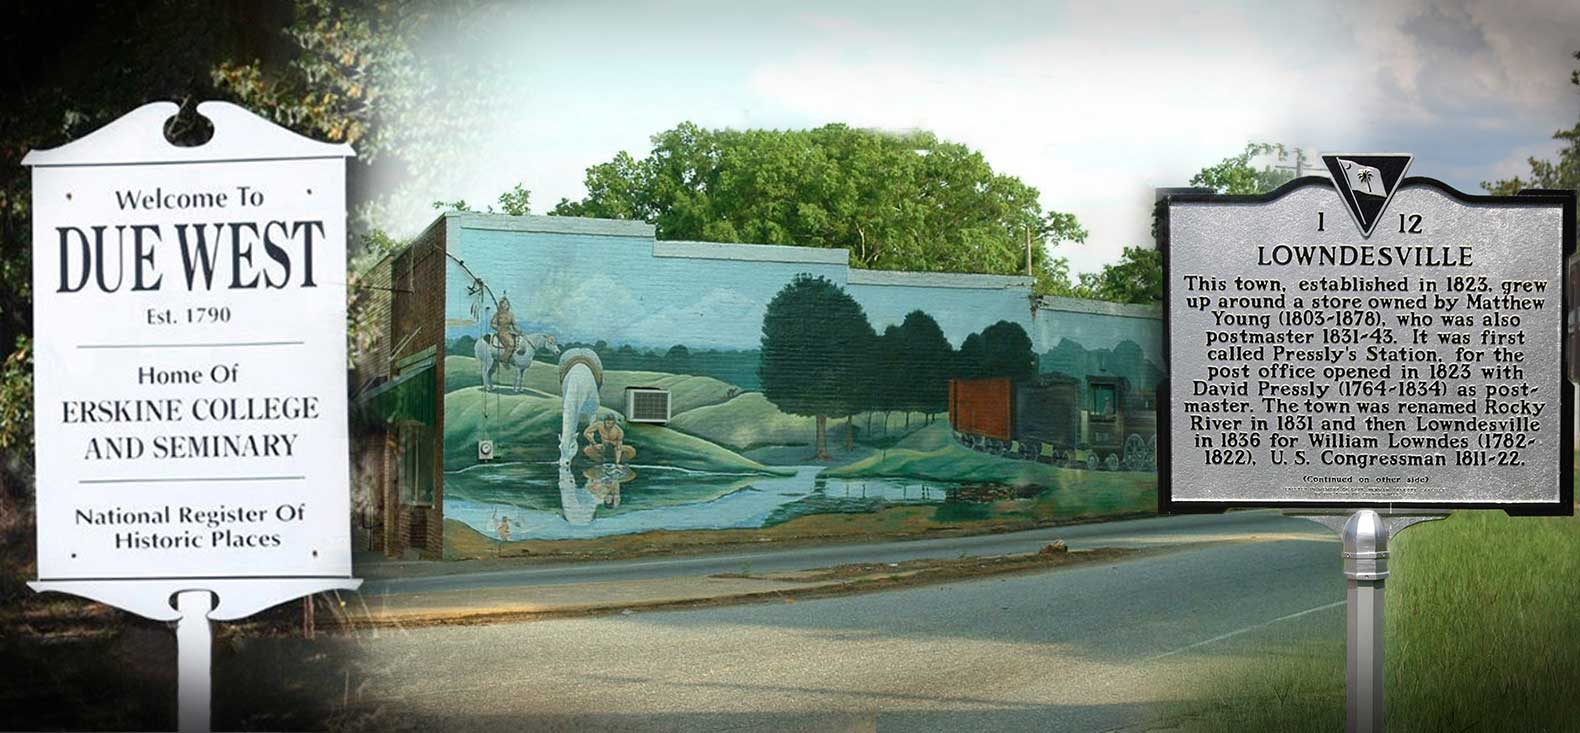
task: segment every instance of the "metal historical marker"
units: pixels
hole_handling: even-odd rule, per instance
[[[304,138],[229,103],[207,102],[197,107],[215,128],[205,145],[178,148],[165,140],[164,124],[179,111],[174,103],[151,103],[66,146],[30,152],[23,164],[33,167],[33,264],[38,560],[36,590],[75,593],[157,620],[178,621],[181,730],[206,729],[209,723],[209,620],[232,620],[310,593],[358,586],[351,576],[345,313],[345,162],[353,150]]]
[[[1573,191],[1528,191],[1515,196],[1469,196],[1431,178],[1405,177],[1413,158],[1399,154],[1323,155],[1331,179],[1307,176],[1263,196],[1172,195],[1168,204],[1168,237],[1164,245],[1167,394],[1160,402],[1167,440],[1160,442],[1160,512],[1220,511],[1235,507],[1278,507],[1342,530],[1349,591],[1349,729],[1382,728],[1382,621],[1389,538],[1411,524],[1441,518],[1454,508],[1502,509],[1511,514],[1573,515],[1573,400],[1566,360],[1566,259],[1575,246],[1576,197]]]

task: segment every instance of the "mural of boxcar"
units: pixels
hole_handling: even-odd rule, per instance
[[[1087,376],[1088,404],[1082,405],[1080,380],[1061,374],[1047,374],[1018,383],[1008,378],[951,379],[949,410],[953,438],[967,448],[990,454],[1092,470],[1152,470],[1156,468],[1157,422],[1155,398],[1132,388],[1127,378],[1110,376]]]

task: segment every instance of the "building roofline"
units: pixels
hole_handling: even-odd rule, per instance
[[[1048,310],[1083,313],[1154,320],[1160,320],[1162,316],[1161,306],[1156,304],[1141,304],[1121,303],[1091,299],[1054,296],[1041,296],[1036,303],[1039,310]]]
[[[508,231],[628,237],[653,239],[656,233],[654,225],[639,221],[577,217],[536,215],[516,216],[505,214],[448,211],[440,215],[439,220],[451,220],[461,228]]]
[[[848,265],[849,257],[848,250],[841,248],[822,248],[782,245],[704,242],[678,240],[661,240],[654,243],[653,256],[660,257],[814,264],[842,266]]]
[[[847,283],[855,285],[947,288],[976,289],[1017,289],[1030,290],[1035,282],[1033,278],[1021,276],[964,273],[868,270],[851,269]]]

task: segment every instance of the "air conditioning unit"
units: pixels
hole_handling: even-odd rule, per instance
[[[649,387],[628,387],[625,392],[626,398],[626,415],[629,422],[640,423],[665,424],[671,419],[671,395],[669,390]]]
[[[480,440],[478,443],[478,461],[483,462],[492,461],[495,457],[495,445],[493,440]]]

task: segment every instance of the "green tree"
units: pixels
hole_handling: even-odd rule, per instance
[[[980,153],[924,131],[892,133],[833,124],[809,130],[712,130],[687,122],[653,136],[651,153],[639,160],[625,152],[587,169],[584,200],[561,200],[552,214],[642,220],[653,223],[661,239],[764,243],[849,249],[852,266],[871,269],[1025,274],[1028,243],[1040,288],[1054,288],[1048,249],[1062,241],[1083,242],[1087,234],[1072,214],[1042,210],[1037,191],[1017,178],[995,172]]]
[[[491,204],[486,209],[486,213],[493,214],[500,213],[512,216],[525,216],[530,214],[530,191],[521,183],[517,183],[512,190],[500,194],[497,199],[498,208]],[[476,210],[464,199],[458,199],[451,201],[436,200],[432,202],[432,208],[443,211],[472,212]]]
[[[871,393],[866,375],[877,339],[863,309],[849,294],[826,278],[801,273],[776,295],[766,307],[762,330],[759,373],[765,397],[785,413],[816,418],[815,460],[830,460],[827,444],[827,421],[829,417],[848,417],[862,410]]]
[[[1156,248],[1128,247],[1123,250],[1120,262],[1105,266],[1099,273],[1082,273],[1080,277],[1081,287],[1087,297],[1122,303],[1154,304],[1161,302],[1163,289],[1162,255]]]
[[[487,30],[488,13],[477,12],[480,2],[384,2],[380,0],[295,0],[282,34],[287,54],[278,62],[242,54],[228,55],[213,66],[212,80],[220,89],[254,111],[292,129],[315,138],[354,144],[358,154],[352,168],[352,223],[361,231],[370,231],[394,211],[420,204],[419,192],[432,190],[440,173],[479,146],[490,127],[484,118],[488,110],[500,109],[506,92],[500,63],[480,60],[466,40]],[[372,197],[374,180],[401,181],[387,196]],[[386,253],[369,250],[354,261],[353,271],[360,271]]]
[[[1555,131],[1553,139],[1564,142],[1557,161],[1547,161],[1532,157],[1527,160],[1531,172],[1528,177],[1518,177],[1482,183],[1482,188],[1494,194],[1511,195],[1528,188],[1580,190],[1580,118],[1571,129]],[[1580,87],[1580,68],[1570,73],[1570,83]],[[1574,52],[1573,57],[1580,61],[1580,52]]]
[[[1216,164],[1204,168],[1189,180],[1191,185],[1209,188],[1220,194],[1243,195],[1266,193],[1294,179],[1294,172],[1268,165],[1256,169],[1250,162],[1257,157],[1272,155],[1279,161],[1287,160],[1291,153],[1283,144],[1259,143],[1248,143],[1242,152],[1228,157]],[[1304,160],[1304,153],[1298,148],[1292,152],[1298,159]]]

